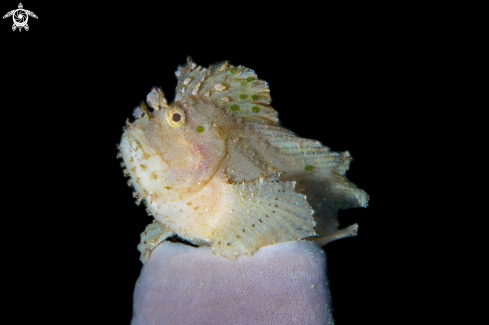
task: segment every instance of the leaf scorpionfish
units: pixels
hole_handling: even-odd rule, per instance
[[[254,71],[245,67],[230,65],[227,61],[204,68],[195,64],[189,57],[187,64],[179,67],[176,74],[178,80],[174,102],[168,105],[162,90],[154,87],[143,102],[134,111],[135,121],[126,125],[119,147],[118,157],[123,159],[124,175],[130,177],[128,184],[134,187],[136,203],[145,202],[147,212],[156,218],[141,235],[141,242],[138,246],[143,263],[148,260],[151,252],[162,241],[176,235],[198,246],[210,246],[215,254],[228,258],[234,258],[239,255],[250,255],[261,247],[287,241],[312,240],[321,246],[335,239],[357,235],[357,223],[341,230],[337,218],[338,210],[353,207],[366,207],[369,199],[367,194],[345,178],[351,158],[348,152],[332,152],[318,141],[302,138],[280,125],[277,112],[271,107],[268,84],[258,78]]]

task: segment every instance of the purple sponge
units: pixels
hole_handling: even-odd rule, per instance
[[[313,242],[297,241],[262,247],[251,256],[239,256],[233,261],[214,255],[209,247],[197,248],[169,242],[163,242],[152,252],[149,260],[143,267],[135,288],[132,325],[191,324],[208,325],[255,324],[333,324],[326,272],[326,257],[324,251]]]

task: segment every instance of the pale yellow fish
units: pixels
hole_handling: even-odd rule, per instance
[[[176,71],[178,81],[174,103],[168,105],[161,89],[153,88],[145,100],[151,111],[144,102],[134,110],[136,121],[128,123],[119,146],[125,168],[124,173],[129,176],[138,202],[145,201],[148,211],[158,221],[148,227],[139,250],[151,249],[164,239],[175,234],[198,245],[209,245],[216,254],[229,258],[242,254],[251,254],[263,246],[306,238],[314,240],[321,245],[335,239],[356,234],[357,224],[338,230],[337,210],[352,207],[367,207],[368,195],[346,179],[344,175],[351,159],[348,152],[332,152],[318,141],[301,138],[279,125],[276,111],[271,107],[268,84],[258,78],[254,71],[242,66],[235,67],[225,62],[205,68],[198,66],[190,60]]]

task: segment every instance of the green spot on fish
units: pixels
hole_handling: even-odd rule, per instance
[[[307,165],[304,167],[305,171],[309,172],[313,170],[313,166],[309,165]]]
[[[299,184],[302,185],[306,184],[305,183],[305,181],[303,180],[299,180]]]
[[[243,100],[248,97],[247,96],[246,94],[242,94],[238,97],[241,97],[239,98]]]
[[[239,110],[237,109],[239,108],[238,105],[233,105],[229,108],[233,111]]]
[[[251,77],[249,77],[246,79],[248,83],[249,82],[250,82],[254,79]]]
[[[340,202],[339,204],[339,201],[334,201],[334,205],[337,206],[339,206]]]
[[[347,205],[347,201],[345,200],[344,199],[341,203],[342,206],[346,206]]]
[[[254,105],[251,109],[254,113],[258,113],[260,111],[259,107],[255,106]]]
[[[257,100],[258,98],[258,96],[257,95],[253,95],[250,97],[254,100]]]
[[[231,75],[232,74],[235,74],[236,72],[236,68],[235,70],[234,68],[230,70]]]
[[[246,84],[246,83],[244,80],[242,83],[241,81],[241,86],[243,86],[243,88]]]
[[[202,126],[198,126],[196,130],[197,130],[198,133],[202,133],[204,131],[204,127]]]

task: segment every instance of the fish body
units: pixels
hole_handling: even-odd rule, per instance
[[[253,253],[261,247],[277,243],[309,238],[321,245],[338,238],[356,234],[356,225],[338,231],[337,213],[339,209],[367,205],[368,195],[347,180],[344,175],[351,159],[348,152],[334,153],[317,141],[301,138],[279,124],[277,113],[271,106],[268,84],[258,78],[253,70],[241,66],[235,67],[225,62],[205,68],[198,66],[189,59],[186,65],[179,67],[176,73],[178,81],[175,100],[168,105],[161,89],[153,88],[143,103],[133,113],[137,119],[126,127],[119,146],[126,175],[131,177],[130,183],[134,186],[137,202],[145,201],[148,211],[165,230],[167,236],[174,234],[198,245],[210,245],[216,254],[229,258]]]

